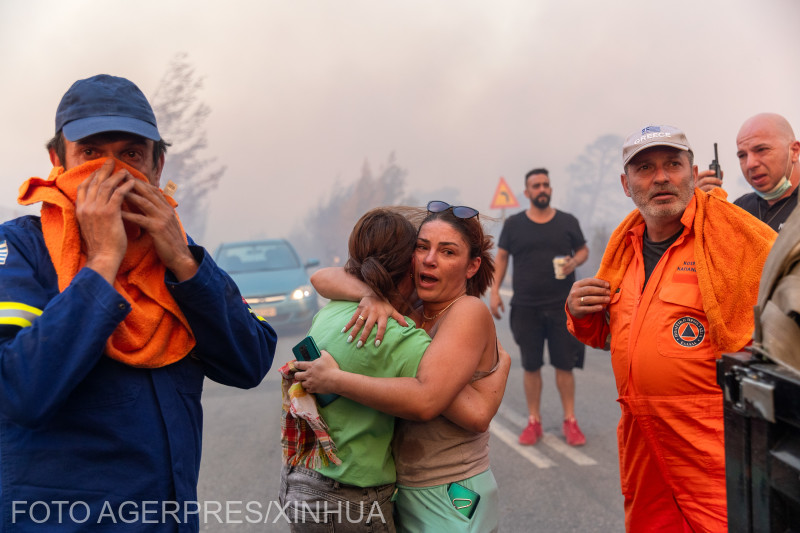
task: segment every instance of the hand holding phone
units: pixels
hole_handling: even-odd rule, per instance
[[[322,355],[314,340],[311,336],[307,336],[291,349],[298,360],[311,361],[318,359]],[[331,393],[325,394],[315,394],[319,405],[323,407],[326,406],[339,397],[339,395]]]

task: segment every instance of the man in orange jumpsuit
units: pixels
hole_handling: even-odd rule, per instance
[[[622,413],[618,431],[621,483],[625,499],[626,529],[630,532],[652,531],[669,532],[727,531],[724,449],[723,397],[715,377],[715,360],[724,352],[738,351],[748,343],[753,329],[752,307],[756,301],[761,270],[776,233],[725,200],[724,193],[707,194],[694,187],[698,171],[685,133],[671,126],[649,126],[630,135],[623,146],[622,187],[637,207],[612,234],[596,277],[575,282],[566,301],[568,330],[586,345],[610,348]]]

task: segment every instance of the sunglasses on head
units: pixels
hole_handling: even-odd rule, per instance
[[[468,219],[479,215],[479,211],[473,208],[466,206],[453,206],[443,201],[430,201],[427,205],[428,212],[433,213],[440,213],[452,208],[453,215],[458,218],[464,219]]]

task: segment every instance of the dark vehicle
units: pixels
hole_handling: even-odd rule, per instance
[[[717,377],[724,394],[724,406],[728,526],[729,533],[787,533],[800,531],[800,210],[795,209],[786,221],[769,253],[760,278],[758,304],[753,308],[754,318],[753,341],[747,352],[724,354],[717,362]]]
[[[234,279],[243,296],[254,312],[268,321],[274,328],[306,332],[318,308],[317,295],[310,282],[307,269],[319,265],[319,260],[310,260],[303,265],[296,252],[289,242],[283,239],[270,239],[266,240],[223,243],[216,252],[215,262]]]
[[[800,523],[800,418],[800,374],[745,352],[724,355],[717,363],[718,382],[724,391],[726,468],[729,533],[777,533],[796,532]]]

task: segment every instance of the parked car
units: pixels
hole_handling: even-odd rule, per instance
[[[247,241],[223,243],[218,249],[215,255],[215,262],[233,278],[251,309],[277,329],[290,329],[304,332],[308,330],[312,319],[318,309],[317,294],[310,283],[307,269],[319,265],[319,261],[314,259],[303,264],[291,244],[286,239],[268,239],[270,240]]]

